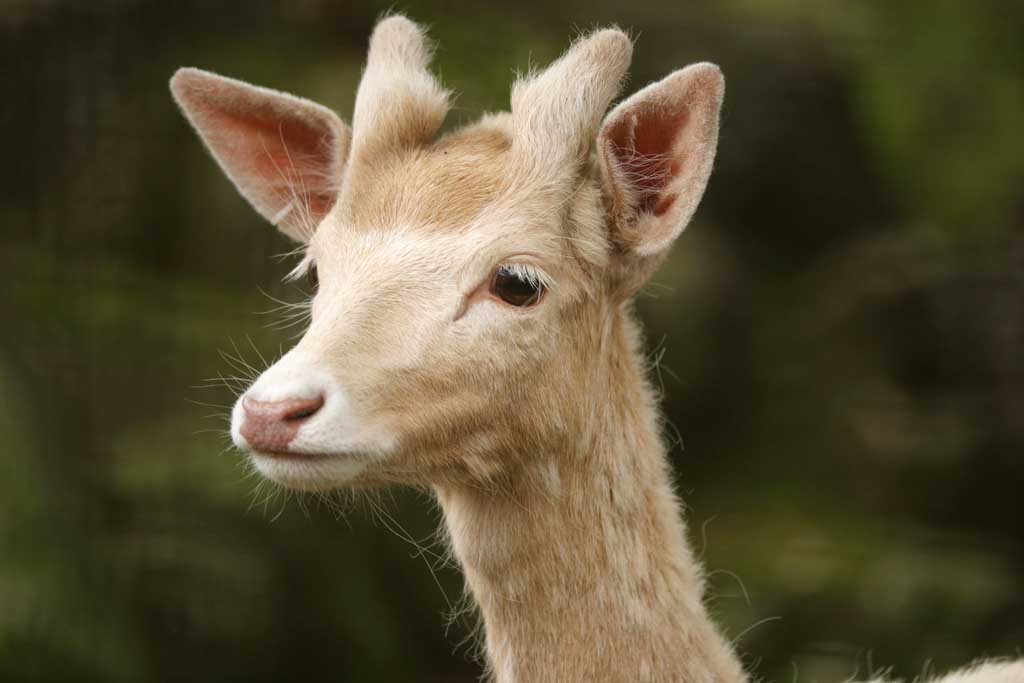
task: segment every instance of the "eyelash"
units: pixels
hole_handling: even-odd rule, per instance
[[[284,278],[287,282],[293,282],[305,277],[308,270],[315,265],[315,260],[307,253]]]
[[[519,262],[507,262],[499,265],[496,269],[496,273],[504,273],[513,275],[533,285],[547,289],[550,288],[550,282],[548,277],[542,271],[531,265]]]

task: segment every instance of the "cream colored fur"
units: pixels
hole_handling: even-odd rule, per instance
[[[191,69],[180,70],[171,82],[175,98],[230,178],[261,213],[306,246],[306,263],[315,263],[321,280],[308,330],[298,345],[246,392],[263,401],[320,393],[327,397],[323,409],[303,424],[287,458],[253,450],[255,467],[281,484],[306,489],[403,484],[432,487],[442,508],[450,541],[484,619],[488,668],[499,683],[561,683],[573,681],[732,682],[749,679],[731,645],[712,622],[703,603],[703,572],[689,545],[669,471],[630,299],[653,271],[696,210],[713,165],[724,84],[717,66],[695,64],[643,89],[605,115],[625,76],[633,45],[624,33],[610,28],[582,38],[550,68],[515,83],[510,110],[435,140],[447,110],[448,94],[427,70],[430,50],[423,32],[405,17],[391,16],[374,30],[364,77],[357,94],[352,134],[333,113],[304,100]],[[504,262],[534,273],[550,290],[534,308],[516,309],[488,294],[490,275]],[[946,679],[947,683],[1022,683],[1018,664],[988,664]],[[236,428],[245,411],[236,407],[233,433],[240,447],[250,448]]]

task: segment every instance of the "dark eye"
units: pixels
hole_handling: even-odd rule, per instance
[[[490,293],[510,305],[518,307],[528,307],[538,304],[547,290],[539,280],[522,266],[501,266],[496,271],[490,286]]]
[[[317,268],[315,262],[308,267],[306,275],[309,288],[314,293],[317,291],[319,283]]]

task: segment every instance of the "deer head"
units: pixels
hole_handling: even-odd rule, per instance
[[[638,92],[605,115],[627,71],[633,45],[620,30],[601,30],[580,39],[550,67],[513,85],[510,113],[486,116],[474,125],[437,137],[448,107],[448,93],[428,71],[430,48],[420,27],[398,15],[376,25],[350,128],[331,111],[307,100],[194,69],[180,69],[170,82],[174,98],[229,178],[260,213],[305,247],[300,268],[317,280],[308,329],[299,343],[262,374],[237,401],[232,413],[231,437],[265,476],[290,487],[309,489],[393,482],[420,484],[494,480],[525,464],[567,453],[588,418],[588,397],[606,390],[592,384],[622,345],[620,319],[627,301],[641,287],[691,218],[708,180],[715,152],[724,81],[714,64],[693,64]]]

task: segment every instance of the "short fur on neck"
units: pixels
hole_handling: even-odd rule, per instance
[[[465,571],[468,587],[479,604],[486,628],[486,652],[495,680],[500,683],[574,681],[746,681],[737,656],[709,619],[702,600],[703,572],[688,546],[657,423],[652,390],[644,377],[638,331],[628,307],[611,307],[600,312],[608,320],[602,336],[590,340],[604,350],[587,370],[586,381],[593,389],[581,406],[581,431],[565,453],[547,454],[524,466],[502,487],[440,486],[436,488],[455,555]]]

